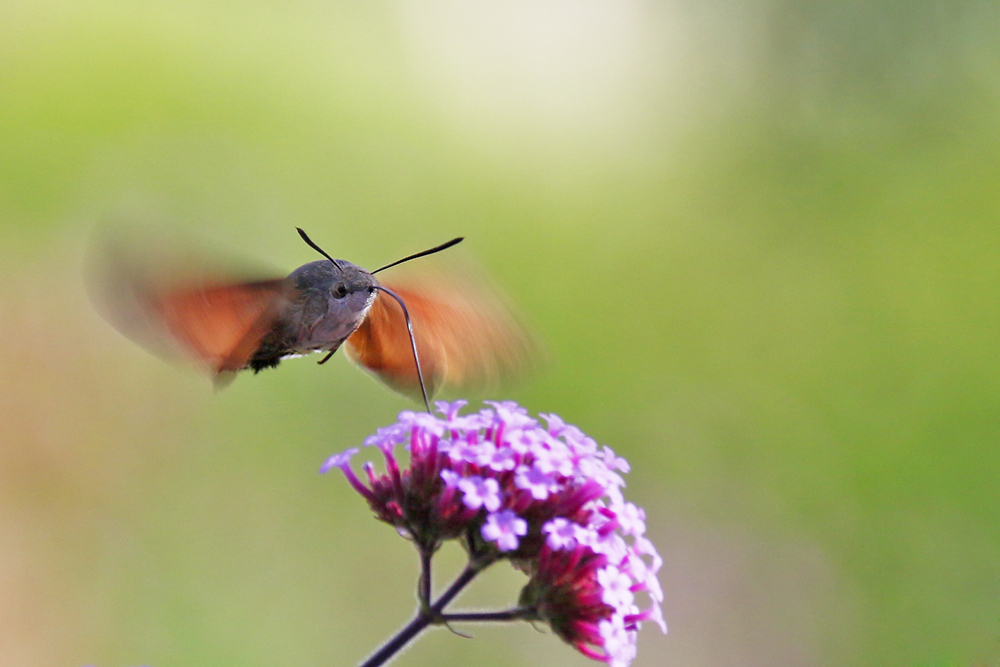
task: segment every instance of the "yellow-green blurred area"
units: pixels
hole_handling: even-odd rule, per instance
[[[634,665],[999,665],[1000,637],[1000,6],[989,2],[535,0],[422,2],[3,0],[0,20],[0,664],[29,667],[354,665],[412,616],[417,567],[413,549],[371,514],[339,475],[319,476],[320,463],[417,405],[381,387],[338,355],[325,367],[300,358],[214,393],[207,379],[154,357],[118,334],[94,313],[83,286],[88,244],[107,221],[164,225],[285,271],[318,258],[294,233],[300,225],[333,255],[372,268],[461,234],[468,239],[451,256],[481,264],[546,344],[545,364],[502,395],[538,412],[556,412],[631,461],[628,497],[647,509],[650,536],[662,552],[667,637],[645,626]],[[395,662],[400,665],[579,666],[592,664],[549,633],[523,624],[432,631]],[[503,608],[514,602],[524,577],[500,565],[462,597],[457,608]],[[458,548],[442,552],[437,583],[462,565]]]

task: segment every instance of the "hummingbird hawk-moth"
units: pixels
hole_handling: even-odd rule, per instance
[[[136,259],[132,251],[110,248],[100,265],[103,313],[122,333],[155,350],[173,347],[211,373],[217,385],[230,381],[234,373],[247,369],[257,372],[276,366],[284,359],[314,352],[325,353],[322,364],[343,346],[350,358],[394,389],[410,395],[421,395],[426,406],[429,396],[444,385],[457,388],[495,380],[522,368],[530,352],[529,336],[495,295],[483,288],[476,289],[465,281],[427,278],[394,284],[380,282],[374,275],[398,264],[444,250],[462,241],[461,237],[369,272],[348,261],[331,257],[299,229],[300,237],[326,258],[302,265],[286,277],[243,278],[213,267],[162,269]]]

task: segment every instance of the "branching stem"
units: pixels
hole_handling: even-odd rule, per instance
[[[495,562],[496,558],[473,559],[433,604],[430,603],[431,589],[431,559],[434,552],[427,550],[421,550],[421,576],[418,588],[419,605],[417,615],[394,636],[358,667],[379,667],[387,662],[410,641],[429,626],[443,624],[456,621],[470,622],[479,621],[503,621],[535,618],[533,610],[521,608],[498,612],[459,614],[444,614],[445,607],[484,569]]]

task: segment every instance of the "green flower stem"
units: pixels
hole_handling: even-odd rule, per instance
[[[432,579],[432,571],[431,562],[434,551],[427,548],[420,548],[421,567],[421,571],[418,589],[418,598],[421,610],[429,610],[431,603]]]
[[[539,620],[538,612],[534,608],[524,607],[520,607],[504,611],[444,614],[439,617],[441,623],[466,622],[491,622],[521,620]]]

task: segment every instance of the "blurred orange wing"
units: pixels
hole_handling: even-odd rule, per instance
[[[217,373],[239,370],[246,367],[264,337],[274,325],[287,284],[285,280],[268,280],[264,281],[225,285],[200,285],[176,288],[148,295],[149,308],[171,337],[186,351]]]
[[[174,229],[108,226],[95,237],[88,266],[87,285],[95,307],[121,333],[152,351],[167,357],[185,356],[216,375],[216,383],[227,380],[219,374],[244,368],[274,325],[289,297],[290,287],[285,279],[274,277],[275,273],[209,250],[199,244],[190,243]]]
[[[532,347],[528,335],[496,297],[486,291],[457,286],[458,281],[425,280],[415,285],[385,285],[403,299],[410,314],[424,378],[430,393],[441,388],[469,388],[492,384],[523,369],[531,355]],[[419,393],[419,385],[410,342],[402,309],[389,295],[379,292],[365,320],[347,340],[345,348],[351,358],[395,389],[411,395]]]

